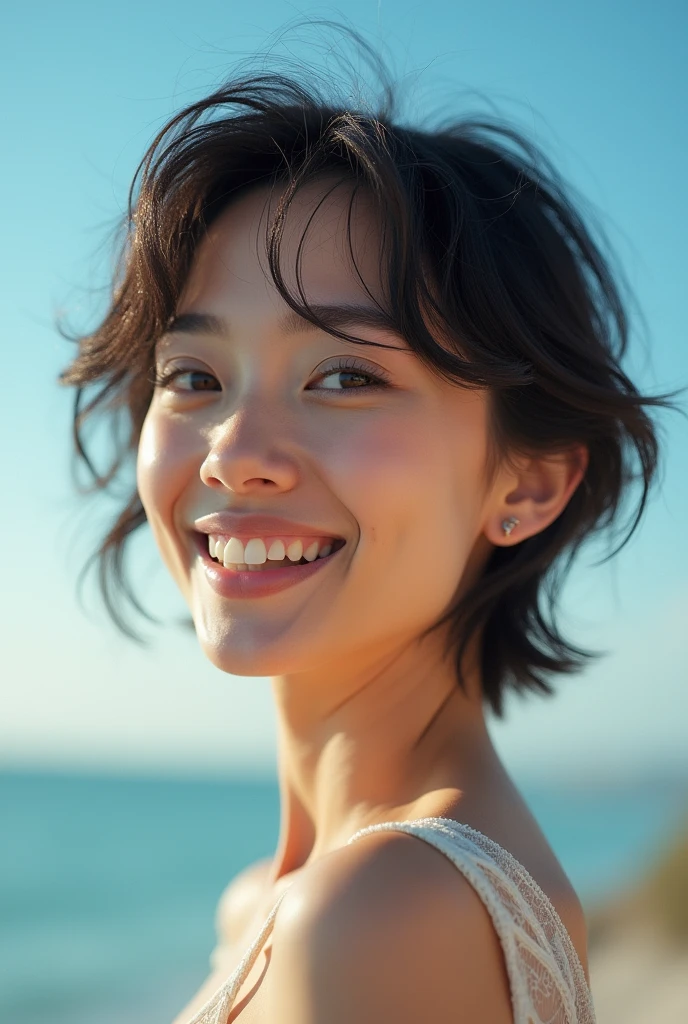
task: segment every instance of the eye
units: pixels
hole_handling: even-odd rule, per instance
[[[320,381],[341,378],[340,385],[326,386],[313,389],[315,390],[335,392],[350,391],[364,391],[379,390],[391,386],[391,380],[385,372],[379,369],[373,370],[366,364],[353,357],[349,357],[328,368],[319,375]]]
[[[150,380],[154,387],[161,388],[168,387],[170,383],[184,377],[191,378],[191,383],[189,387],[176,388],[171,390],[179,390],[183,392],[195,392],[222,389],[214,376],[206,371],[193,368],[178,367],[165,374],[159,375],[156,372]],[[199,387],[193,387],[194,378]],[[213,382],[218,385],[217,389],[212,386]]]
[[[352,357],[341,360],[321,373],[318,379],[327,381],[329,379],[337,382],[332,386],[326,385],[315,390],[340,394],[344,391],[371,391],[393,386],[387,374],[379,369],[373,370],[366,364]],[[189,367],[178,367],[160,375],[155,371],[149,379],[155,388],[169,388],[171,383],[187,378],[187,385],[177,386],[169,390],[182,393],[194,393],[221,390],[221,386],[215,377],[207,371]]]

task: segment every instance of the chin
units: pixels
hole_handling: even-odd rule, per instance
[[[241,624],[200,622],[194,617],[197,638],[204,654],[215,667],[228,674],[245,677],[271,677],[304,670],[306,661],[311,661],[313,650],[312,640],[303,639],[303,643],[295,643],[293,635],[288,641],[286,637],[267,637],[264,626],[260,631],[249,629],[245,622]]]

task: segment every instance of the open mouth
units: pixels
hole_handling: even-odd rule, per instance
[[[264,573],[280,569],[304,566],[326,559],[344,547],[346,543],[345,539],[337,538],[315,539],[303,552],[303,545],[295,549],[290,546],[286,547],[286,552],[283,558],[268,558],[263,562],[255,564],[248,562],[238,562],[224,561],[221,551],[219,556],[209,553],[214,545],[207,534],[198,533],[196,537],[197,543],[201,552],[209,561],[230,571],[239,572]]]

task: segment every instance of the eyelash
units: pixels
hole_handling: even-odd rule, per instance
[[[360,387],[335,389],[329,388],[314,389],[325,392],[340,395],[348,391],[377,391],[392,386],[390,377],[383,370],[378,370],[373,374],[365,364],[359,362],[352,356],[319,373],[320,378],[327,377],[339,372],[354,372],[358,375],[364,376],[376,383]],[[214,376],[205,371],[194,368],[179,367],[159,376],[155,370],[153,376],[149,379],[155,388],[164,388],[181,375],[196,373],[209,378]],[[212,389],[201,389],[197,391],[190,389],[180,393],[199,394]]]

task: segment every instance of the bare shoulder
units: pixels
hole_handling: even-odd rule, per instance
[[[513,1024],[509,982],[501,946],[490,917],[478,894],[442,853],[416,837],[396,832],[372,833],[314,863],[287,891],[276,919],[272,947],[268,999],[271,1011],[285,1024],[303,1022],[338,1024],[355,1020],[360,1024],[391,1020],[403,1024],[425,1020],[454,1022],[460,1005],[462,1020],[489,1020],[494,1024]]]
[[[219,942],[228,945],[239,939],[253,916],[264,892],[272,859],[268,857],[256,861],[246,867],[233,878],[222,893],[217,906],[216,915],[216,929]]]

